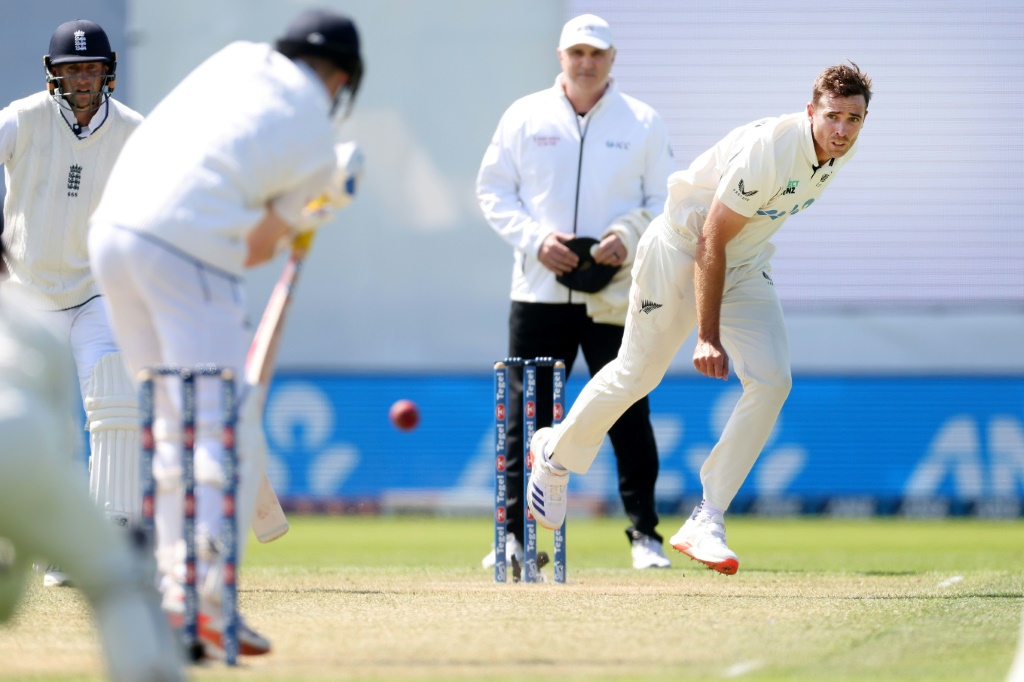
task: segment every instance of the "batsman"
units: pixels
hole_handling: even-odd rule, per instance
[[[316,228],[351,199],[353,167],[359,154],[339,156],[332,121],[350,112],[363,70],[357,29],[350,18],[332,11],[309,9],[295,18],[275,45],[235,41],[198,66],[158,104],[126,144],[111,173],[106,191],[89,224],[89,254],[94,271],[107,300],[114,330],[132,374],[156,365],[187,367],[211,363],[243,375],[250,332],[246,320],[244,270],[263,263]],[[196,537],[200,640],[213,657],[222,652],[221,588],[223,580],[220,542],[222,469],[219,401],[215,382],[200,382],[196,399]],[[184,571],[181,404],[177,386],[165,381],[155,395],[156,550],[164,607],[173,621],[182,617]],[[239,528],[249,526],[266,457],[258,391],[243,390],[239,398],[237,436],[239,475],[236,511]],[[238,628],[240,654],[262,655],[270,651],[270,642],[241,619]],[[237,560],[240,566],[245,543],[240,543]]]
[[[138,410],[135,394],[113,336],[101,294],[89,266],[86,239],[88,217],[99,202],[112,167],[126,140],[143,120],[141,115],[112,98],[116,82],[117,57],[102,27],[86,19],[62,23],[53,34],[43,62],[47,89],[16,101],[0,111],[0,161],[4,166],[8,193],[5,200],[2,242],[9,276],[0,286],[0,298],[18,299],[47,318],[70,347],[73,354],[90,437],[90,494],[112,524],[125,527],[139,523],[140,509],[138,458]],[[68,585],[69,577],[54,563],[47,567],[43,584],[50,587]],[[70,470],[73,451],[69,450],[65,462]]]

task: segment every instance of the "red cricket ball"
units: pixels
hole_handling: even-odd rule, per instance
[[[393,404],[389,411],[389,418],[392,424],[398,429],[402,431],[408,431],[414,429],[418,424],[420,420],[420,414],[417,406],[413,401],[406,399],[400,399]]]

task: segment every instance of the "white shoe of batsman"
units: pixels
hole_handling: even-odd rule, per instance
[[[69,576],[56,565],[50,564],[45,570],[43,583],[44,587],[72,587],[74,586]]]
[[[527,489],[527,503],[537,522],[543,527],[550,530],[560,529],[565,519],[567,508],[567,487],[569,479],[569,471],[556,468],[543,456],[544,446],[553,433],[553,429],[545,427],[536,431],[531,440],[530,452],[534,453],[533,466]]]
[[[199,612],[198,633],[207,657],[222,660],[225,656],[223,637],[223,616]],[[255,656],[267,654],[271,651],[271,643],[267,638],[249,626],[239,613],[237,625],[238,653],[245,656]]]
[[[220,602],[201,594],[197,622],[197,635],[206,657],[221,660],[225,657],[223,638],[223,619]],[[237,633],[238,643],[238,654],[244,656],[258,656],[271,652],[271,642],[250,626],[239,612]],[[162,606],[165,617],[171,627],[180,632],[184,625],[184,594],[179,584],[171,582],[165,585]]]

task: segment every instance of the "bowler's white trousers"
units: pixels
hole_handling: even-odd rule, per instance
[[[588,382],[549,443],[554,460],[573,472],[585,473],[592,464],[608,430],[634,402],[651,392],[661,381],[676,353],[695,327],[697,319],[694,280],[695,262],[692,247],[659,216],[652,222],[641,239],[632,272],[633,279],[623,341],[617,357]],[[768,246],[762,258],[752,263],[727,268],[721,309],[720,330],[723,345],[730,358],[730,374],[738,377],[744,390],[714,448],[700,470],[704,499],[714,508],[726,511],[763,448],[792,386],[789,346],[781,305],[770,277],[772,247]]]
[[[90,226],[89,247],[91,265],[108,307],[113,330],[133,378],[144,368],[167,364],[188,368],[211,363],[232,370],[241,382],[249,342],[242,281],[158,240],[128,230],[95,223]],[[158,489],[156,509],[157,557],[162,572],[179,582],[185,573],[182,561],[181,414],[180,381],[167,379],[157,382],[154,434],[157,441],[154,471]],[[196,502],[197,536],[219,538],[221,517],[220,488],[223,482],[221,432],[222,413],[218,380],[198,377],[196,397]],[[236,430],[239,459],[239,488],[236,509],[239,533],[239,565],[254,508],[258,479],[252,472],[265,464],[266,447],[258,414],[248,408],[258,402],[242,398]],[[197,541],[200,581],[209,567],[202,545]]]

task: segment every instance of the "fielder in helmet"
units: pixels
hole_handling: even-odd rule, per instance
[[[0,279],[0,299],[18,298],[50,319],[72,350],[90,434],[90,493],[112,524],[126,527],[138,521],[141,504],[138,467],[138,411],[135,393],[114,339],[102,297],[89,265],[86,238],[88,217],[97,206],[114,163],[129,136],[143,120],[141,115],[111,97],[117,60],[104,29],[93,22],[82,19],[62,23],[53,34],[44,61],[47,88],[0,109],[0,162],[5,166],[8,188],[3,208],[3,263],[9,273]],[[55,586],[67,584],[69,578],[55,566],[49,567],[43,584]],[[67,453],[67,467],[73,467],[72,452]]]

